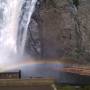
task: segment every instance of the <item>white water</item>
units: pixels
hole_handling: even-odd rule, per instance
[[[23,17],[23,21],[22,21],[22,24],[21,27],[23,26],[24,27],[23,37],[22,37],[21,48],[20,48],[20,52],[22,56],[24,52],[24,49],[25,49],[26,38],[27,39],[27,30],[28,30],[28,26],[31,20],[31,17],[34,11],[37,0],[27,0],[27,2],[26,2],[26,7],[25,7],[26,9],[25,10],[26,11]],[[23,25],[24,25],[24,26]]]
[[[14,55],[18,54],[17,45],[17,39],[18,27],[19,17],[21,13],[21,8],[24,2],[27,2],[24,0],[0,0],[0,64],[3,63],[7,63],[12,62],[14,57],[17,57]],[[35,5],[37,0],[29,0],[27,1],[32,3],[28,3],[26,4],[30,7],[27,9],[29,9],[27,13],[28,13],[27,19],[27,23],[25,25],[25,30],[24,30],[22,42],[21,46],[21,50],[22,54],[24,52],[24,48],[27,34],[27,30],[29,22],[30,22],[31,16],[34,10]]]

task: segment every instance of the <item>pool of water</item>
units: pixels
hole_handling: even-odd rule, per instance
[[[46,77],[44,78],[51,77],[56,79],[56,82],[61,83],[76,84],[90,84],[90,77],[88,76],[82,76],[78,74],[69,73],[65,72],[61,72],[58,70],[62,68],[63,70],[64,66],[69,66],[66,64],[67,65],[61,64],[32,64],[30,65],[25,65],[25,66],[21,68],[22,74],[22,78],[25,79],[30,79],[32,77],[38,77],[39,78]]]

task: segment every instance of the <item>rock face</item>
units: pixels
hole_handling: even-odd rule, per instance
[[[81,0],[80,3],[80,5],[78,11],[78,16],[80,23],[80,28],[82,36],[82,47],[84,47],[87,53],[88,51],[90,54],[90,11],[89,13],[90,9],[90,0]]]
[[[55,0],[55,2],[56,3],[52,2],[51,3],[50,2],[51,1],[47,0],[46,4],[46,8],[45,6],[41,11],[40,15],[42,20],[42,26],[43,42],[43,53],[44,57],[57,58],[69,55],[76,47],[78,45],[76,45],[77,43],[76,38],[76,34],[74,28],[75,30],[75,22],[70,10],[71,8],[71,7],[68,2],[67,0],[59,0],[59,2],[56,1],[58,0]],[[52,5],[50,5],[53,3],[55,4]],[[56,5],[55,8],[53,5],[55,5]],[[51,4],[49,5],[49,3]]]
[[[39,23],[39,34],[41,39],[39,39],[39,40],[41,44],[40,48],[41,48],[42,57],[49,58],[59,58],[69,56],[73,57],[80,59],[87,59],[87,56],[89,59],[90,47],[90,30],[89,32],[90,26],[90,17],[89,13],[90,9],[90,0],[38,0],[43,3],[41,6],[41,7],[38,12],[39,12],[39,18],[40,22],[36,22]],[[79,3],[74,3],[77,2]]]
[[[40,9],[40,3],[42,2],[38,1],[36,4],[36,8],[33,14],[30,22],[28,28],[27,38],[26,45],[26,49],[25,49],[27,53],[28,54],[34,57],[37,56],[35,57],[40,57],[41,55],[41,47],[40,36],[39,32],[41,29],[40,30],[41,25],[40,27],[40,22],[41,22],[39,13]]]

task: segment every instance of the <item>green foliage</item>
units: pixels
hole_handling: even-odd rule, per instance
[[[82,86],[81,89],[84,90],[90,90],[90,85],[88,86]]]
[[[75,87],[71,86],[67,86],[63,87],[63,90],[76,90]]]
[[[76,48],[70,55],[70,56],[78,59],[82,56],[84,55],[85,51],[84,49],[80,49]]]
[[[57,89],[58,90],[75,90],[77,89],[73,86],[67,85],[56,85]]]
[[[75,52],[76,58],[78,58],[84,54],[84,50],[82,49],[76,49]]]
[[[56,85],[57,89],[58,90],[90,90],[90,86],[79,86],[77,89],[77,86],[64,85]]]

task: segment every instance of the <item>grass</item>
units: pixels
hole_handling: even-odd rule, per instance
[[[56,85],[57,89],[58,90],[90,90],[90,85],[82,86],[77,86],[65,85]]]

